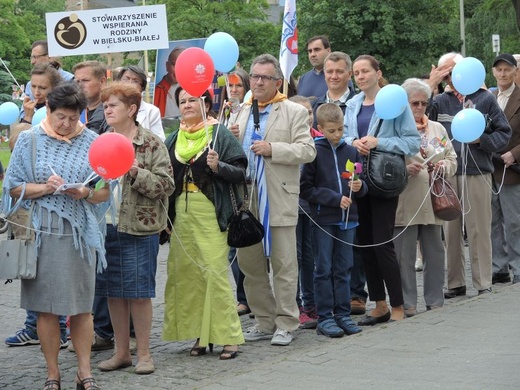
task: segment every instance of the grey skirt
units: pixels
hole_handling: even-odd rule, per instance
[[[37,275],[35,279],[26,279],[21,281],[21,307],[27,310],[62,315],[73,315],[91,312],[94,298],[95,278],[96,269],[95,264],[89,265],[87,261],[87,248],[83,248],[85,257],[81,258],[79,249],[75,249],[72,234],[72,228],[69,222],[64,219],[64,231],[63,235],[58,235],[58,216],[53,213],[51,234],[47,233],[47,227],[42,227],[41,244],[38,252],[37,269]],[[43,215],[42,221],[47,221],[47,216]]]

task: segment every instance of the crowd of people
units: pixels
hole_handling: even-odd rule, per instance
[[[100,371],[107,372],[133,366],[132,353],[137,352],[136,374],[146,375],[156,371],[150,345],[159,245],[169,243],[162,338],[166,341],[195,340],[189,354],[198,357],[213,351],[214,344],[221,346],[220,360],[236,359],[241,343],[267,340],[274,346],[290,345],[298,328],[316,329],[317,334],[335,338],[358,333],[365,327],[417,315],[418,299],[415,263],[419,255],[424,263],[424,300],[427,311],[441,308],[445,300],[466,294],[464,241],[467,237],[473,285],[480,295],[491,292],[493,283],[520,282],[520,272],[516,196],[520,187],[520,148],[518,66],[515,56],[502,53],[492,63],[498,89],[492,93],[484,87],[465,97],[454,86],[450,72],[463,57],[457,53],[445,53],[427,76],[407,79],[402,85],[410,103],[394,119],[381,119],[374,103],[385,84],[380,63],[373,55],[363,54],[353,60],[345,52],[333,51],[325,35],[310,38],[306,47],[312,69],[301,77],[294,94],[283,94],[283,76],[278,59],[267,53],[253,59],[249,73],[240,67],[229,74],[220,101],[220,111],[214,113],[212,90],[195,97],[176,82],[175,61],[184,48],[175,48],[166,61],[167,74],[156,87],[154,106],[140,99],[147,85],[146,75],[138,66],[123,66],[114,82],[108,82],[106,66],[95,60],[75,64],[72,74],[64,71],[57,60],[48,56],[46,41],[34,42],[31,54],[33,68],[18,122],[9,138],[12,155],[3,184],[2,211],[7,212],[15,203],[31,221],[38,250],[38,272],[35,279],[22,279],[21,307],[28,311],[24,328],[4,341],[11,346],[41,344],[47,367],[46,390],[61,389],[58,351],[65,347],[77,354],[77,389],[99,389],[91,371],[90,350],[113,349],[112,357],[97,364]],[[132,143],[136,156],[128,173],[108,182],[93,179],[87,156],[92,141],[105,132],[119,133]],[[409,182],[402,194],[385,198],[371,192],[360,168],[373,150],[403,155]],[[240,249],[228,247],[227,231],[236,207],[245,203],[265,228],[262,242]],[[452,221],[443,221],[435,214],[430,196],[431,174],[451,184],[461,202],[463,213]],[[476,141],[465,144],[451,138],[451,120],[463,108],[477,108],[487,117],[486,129]],[[180,117],[180,127],[166,136],[160,118],[175,115]],[[47,116],[40,124],[31,125],[36,110],[45,106]],[[240,315],[255,317],[255,326],[242,330]],[[63,183],[85,183],[77,188],[56,191]],[[230,267],[236,279],[236,297],[227,275]],[[372,310],[366,312],[366,300],[376,302]],[[243,186],[251,197],[243,199]],[[353,315],[366,314],[355,322]]]

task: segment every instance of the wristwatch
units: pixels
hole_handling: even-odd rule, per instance
[[[93,198],[95,191],[93,188],[89,188],[89,193],[87,197],[84,199],[88,199],[86,200]]]

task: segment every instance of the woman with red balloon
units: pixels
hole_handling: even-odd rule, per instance
[[[117,347],[113,356],[97,365],[101,371],[111,371],[131,366],[132,360],[129,348],[130,326],[130,315],[133,322],[137,343],[137,363],[135,367],[135,374],[149,374],[156,371],[149,347],[152,317],[152,307],[151,298],[155,298],[155,278],[159,245],[159,234],[166,226],[168,197],[174,191],[173,175],[167,149],[157,136],[140,126],[136,120],[141,101],[141,92],[134,86],[126,83],[114,82],[102,90],[101,95],[106,121],[117,134],[109,133],[98,138],[99,147],[90,151],[89,158],[95,171],[105,179],[112,179],[113,205],[106,215],[107,221],[106,253],[107,269],[103,274],[98,274],[96,282],[96,296],[107,297]]]
[[[96,263],[99,271],[105,266],[104,232],[98,221],[103,221],[104,210],[99,204],[109,199],[109,189],[101,186],[96,190],[85,184],[63,191],[58,189],[65,183],[87,183],[92,173],[87,157],[90,147],[97,135],[83,126],[79,121],[81,113],[88,103],[76,83],[64,83],[53,89],[46,97],[47,116],[40,125],[20,133],[14,149],[3,185],[2,205],[7,212],[11,196],[18,199],[22,207],[31,218],[38,247],[38,266],[36,278],[21,280],[21,308],[38,312],[37,333],[47,365],[47,379],[43,389],[60,390],[61,384],[58,357],[60,346],[60,328],[58,316],[70,315],[70,334],[78,356],[77,389],[99,389],[91,373],[90,357],[93,328],[91,312],[94,298]]]
[[[237,197],[237,185],[244,180],[247,160],[241,146],[228,129],[208,114],[212,106],[209,92],[197,90],[198,86],[183,82],[174,96],[181,110],[181,128],[166,140],[174,170],[176,189],[170,200],[170,215],[173,222],[172,242],[168,262],[168,276],[165,292],[165,313],[163,339],[172,341],[197,339],[190,352],[190,356],[202,356],[213,349],[213,344],[223,345],[220,360],[234,359],[238,353],[238,347],[244,340],[233,294],[227,275],[228,261],[227,229],[230,218],[234,214],[231,201],[231,191]]]

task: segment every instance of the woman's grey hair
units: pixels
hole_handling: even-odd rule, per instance
[[[276,77],[279,79],[283,79],[283,73],[281,69],[279,61],[273,56],[270,54],[264,54],[257,56],[253,61],[250,68],[250,73],[252,73],[252,71],[253,67],[257,64],[271,64],[273,65],[275,69]]]
[[[431,95],[431,90],[428,84],[420,79],[416,78],[408,78],[402,85],[403,89],[404,89],[409,97],[415,94],[420,93],[424,94],[425,98],[429,99]]]
[[[141,79],[141,83],[140,83],[142,91],[146,90],[147,81],[147,77],[145,73],[142,69],[137,66],[133,65],[128,65],[121,68],[116,79],[120,81],[123,76],[125,72],[130,71],[136,74]]]

